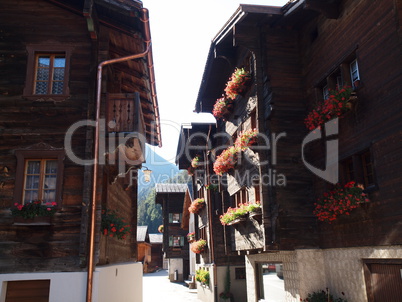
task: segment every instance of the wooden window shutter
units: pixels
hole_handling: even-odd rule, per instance
[[[184,246],[184,238],[182,235],[180,238],[180,246]]]
[[[169,223],[173,223],[173,213],[169,213]]]
[[[173,236],[169,236],[169,246],[173,246]]]

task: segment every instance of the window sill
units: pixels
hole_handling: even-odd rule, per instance
[[[377,184],[373,184],[369,186],[363,190],[364,193],[369,194],[379,190],[379,188]]]
[[[18,226],[48,226],[52,224],[52,220],[50,216],[45,216],[47,217],[37,217],[29,219],[25,219],[21,217],[14,217],[14,220],[13,225]]]
[[[61,102],[66,100],[71,97],[69,96],[71,95],[24,95],[23,98],[24,98],[31,101],[40,102],[53,102],[53,103],[57,102]]]

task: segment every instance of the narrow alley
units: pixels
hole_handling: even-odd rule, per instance
[[[167,270],[163,270],[153,273],[143,274],[143,302],[155,302],[159,301],[170,302],[202,302],[197,297],[197,290],[188,288],[185,283],[174,283],[169,281],[168,276]]]

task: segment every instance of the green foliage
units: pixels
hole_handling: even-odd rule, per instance
[[[155,188],[153,188],[148,191],[148,195],[142,200],[139,200],[138,211],[138,225],[147,226],[149,233],[158,233],[158,228],[162,223],[162,210],[161,205],[155,203]]]
[[[17,217],[21,217],[25,219],[31,219],[35,217],[53,216],[55,214],[56,210],[55,206],[57,205],[56,202],[50,202],[43,204],[42,203],[42,202],[38,200],[34,200],[34,201],[27,203],[26,202],[23,206],[22,204],[15,203],[15,208],[11,208],[12,216]]]
[[[202,268],[201,268],[197,270],[196,269],[195,277],[196,281],[200,282],[200,283],[205,285],[209,285],[210,277],[209,271]]]
[[[113,237],[117,237],[120,240],[125,239],[127,235],[128,234],[129,234],[131,230],[127,222],[120,216],[119,216],[117,212],[108,210],[104,210],[102,211],[101,220],[101,229],[103,234],[107,236]]]

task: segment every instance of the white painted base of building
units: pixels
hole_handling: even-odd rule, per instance
[[[181,258],[170,258],[168,262],[168,268],[169,280],[172,282],[184,282],[183,269],[183,259]]]
[[[93,287],[93,302],[108,302],[112,301],[127,302],[142,302],[143,298],[142,285],[142,263],[123,263],[121,264],[96,267],[94,274]],[[11,281],[34,280],[50,280],[49,302],[86,302],[86,296],[87,272],[41,272],[39,273],[28,273],[0,274],[0,302],[4,302],[6,297],[7,289],[7,282]]]
[[[350,301],[358,301],[363,302],[368,301],[367,298],[363,264],[365,259],[402,259],[402,246],[385,246],[383,247],[343,248],[335,249],[310,249],[290,251],[282,251],[249,255],[246,256],[247,300],[251,302],[257,301],[257,294],[256,290],[258,281],[255,273],[258,263],[283,263],[283,274],[285,285],[285,296],[283,301],[290,302],[298,302],[307,297],[308,293],[324,290],[328,287],[334,295],[338,297],[342,297]]]

